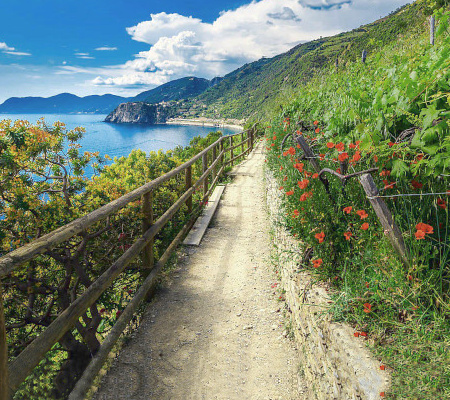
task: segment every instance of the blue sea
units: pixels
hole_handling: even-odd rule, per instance
[[[108,155],[112,157],[126,156],[134,149],[140,149],[146,152],[173,149],[177,146],[187,146],[194,136],[205,136],[210,132],[219,130],[225,135],[235,133],[240,130],[224,127],[184,126],[180,125],[152,125],[114,124],[102,122],[107,115],[85,115],[63,114],[0,114],[0,120],[5,119],[15,120],[20,119],[35,123],[39,118],[44,117],[46,123],[50,125],[57,121],[65,123],[67,128],[84,127],[86,131],[83,138],[80,142],[83,151],[100,152],[100,155]]]

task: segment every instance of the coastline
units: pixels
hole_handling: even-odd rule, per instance
[[[204,119],[193,119],[175,118],[166,120],[165,124],[172,125],[186,125],[199,126],[216,127],[220,128],[221,127],[225,127],[234,129],[243,130],[243,125],[240,125],[238,121],[233,121],[232,123],[226,122],[222,120]]]

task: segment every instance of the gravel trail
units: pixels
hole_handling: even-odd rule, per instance
[[[272,286],[276,282],[270,260],[269,225],[264,205],[263,156],[260,144],[247,160],[233,169],[234,179],[226,188],[216,214],[199,248],[187,248],[169,285],[158,293],[155,301],[148,306],[141,324],[117,357],[94,398],[98,400],[121,399],[144,400],[154,399],[197,400],[299,400],[303,398],[299,392],[302,385],[298,378],[298,357],[294,344],[287,339],[283,321],[284,302],[278,299],[280,294]]]

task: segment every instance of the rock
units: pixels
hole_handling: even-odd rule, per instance
[[[149,104],[142,102],[131,102],[129,103],[122,103],[106,117],[105,122],[118,123],[154,124],[165,123],[170,116],[171,107],[165,104]]]

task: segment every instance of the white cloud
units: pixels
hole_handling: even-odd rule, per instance
[[[184,16],[176,13],[168,14],[164,12],[150,15],[150,19],[127,29],[133,40],[149,44],[151,49],[139,53],[131,60],[120,66],[107,70],[107,74],[97,76],[92,82],[96,85],[106,85],[128,87],[135,85],[158,85],[173,79],[191,75],[210,78],[228,73],[244,64],[258,59],[263,56],[270,57],[288,50],[296,44],[316,39],[321,36],[329,36],[358,27],[359,25],[373,21],[402,5],[406,4],[408,0],[259,0],[242,6],[234,10],[223,11],[217,19],[211,23],[206,23],[197,18]]]
[[[102,46],[104,47],[99,47],[94,50],[98,51],[115,51],[119,49],[116,47]]]
[[[0,42],[0,51],[6,54],[8,54],[18,56],[30,56],[33,54],[26,52],[22,52],[18,51],[13,47],[8,46],[5,42]]]

